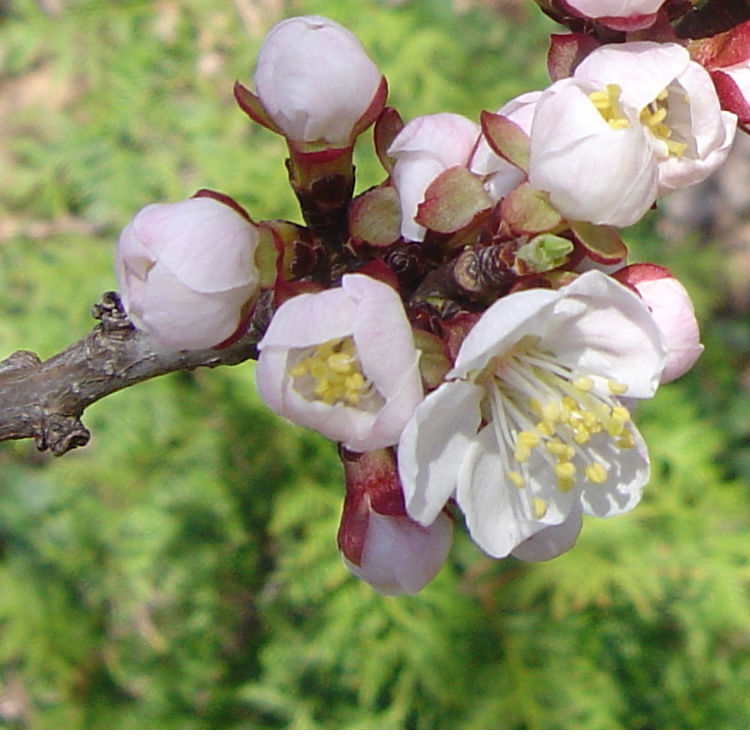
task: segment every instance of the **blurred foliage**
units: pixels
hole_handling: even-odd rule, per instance
[[[258,401],[250,365],[164,377],[102,400],[85,414],[94,436],[90,446],[54,461],[23,441],[0,446],[0,722],[10,728],[392,728],[723,729],[748,727],[748,607],[748,315],[735,310],[723,288],[721,244],[690,237],[676,247],[658,235],[656,213],[628,233],[637,257],[667,264],[686,282],[697,303],[707,350],[694,371],[639,408],[639,423],[652,448],[653,479],[637,511],[615,520],[588,520],[573,552],[538,566],[484,558],[459,529],[448,566],[416,598],[382,599],[346,572],[334,544],[343,488],[332,445],[273,416]],[[389,77],[392,101],[406,118],[447,109],[473,117],[521,92],[545,86],[545,34],[555,29],[528,2],[487,3],[460,11],[443,0],[401,3],[257,0],[168,0],[103,3],[93,0],[15,0],[0,8],[0,275],[0,346],[4,355],[23,347],[48,357],[88,331],[90,304],[115,282],[110,264],[116,235],[136,210],[151,201],[182,199],[204,185],[231,193],[258,218],[297,216],[283,176],[283,141],[252,125],[232,104],[233,79],[251,83],[254,58],[265,30],[285,14],[328,14],[356,32]],[[361,190],[382,178],[364,135],[358,160]]]

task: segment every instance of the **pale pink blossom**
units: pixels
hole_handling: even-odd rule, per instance
[[[489,554],[498,558],[513,553],[525,559],[546,559],[570,548],[579,530],[579,513],[605,517],[626,512],[637,504],[650,473],[647,448],[622,401],[654,395],[665,361],[664,338],[645,304],[629,289],[599,271],[589,271],[561,290],[535,289],[513,293],[497,301],[482,316],[465,339],[445,383],[425,398],[404,430],[398,449],[399,472],[409,515],[424,526],[433,522],[452,496],[464,514],[472,539]]]
[[[354,34],[336,22],[320,16],[310,15],[286,19],[273,27],[264,40],[259,53],[254,79],[258,97],[269,118],[292,142],[317,143],[323,142],[333,147],[345,147],[351,144],[354,135],[373,120],[367,117],[371,107],[384,92],[384,79]]]
[[[197,197],[177,203],[149,205],[143,208],[124,229],[119,238],[115,264],[121,298],[128,316],[137,327],[148,332],[165,347],[180,350],[212,347],[232,336],[240,325],[244,310],[257,295],[259,288],[259,272],[254,259],[258,236],[257,227],[231,207],[210,197]]]
[[[264,337],[259,344],[260,353],[256,370],[258,390],[262,399],[278,414],[298,424],[311,428],[357,452],[377,449],[396,444],[401,432],[423,395],[413,335],[398,294],[385,283],[361,274],[350,274],[343,277],[341,287],[296,296],[283,303],[274,316]]]
[[[591,95],[600,93],[599,85],[574,78],[563,78],[545,90],[537,103],[531,133],[529,167],[529,182],[535,188],[548,193],[552,205],[566,218],[613,226],[626,226],[636,223],[652,205],[658,194],[658,170],[653,150],[643,128],[639,123],[636,110],[621,102],[613,91],[612,110],[605,115],[592,103]],[[614,126],[613,121],[622,121]]]
[[[392,142],[387,153],[396,160],[391,176],[399,195],[402,213],[401,231],[404,238],[415,241],[422,240],[427,229],[415,221],[418,205],[423,201],[426,188],[444,171],[455,166],[467,167],[481,130],[478,124],[462,116],[451,113],[437,113],[416,118],[407,123]]]

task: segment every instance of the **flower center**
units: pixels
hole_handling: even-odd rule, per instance
[[[619,100],[622,90],[620,86],[615,84],[607,84],[604,90],[598,90],[588,94],[589,98],[601,115],[611,128],[616,130],[630,127],[630,123],[625,116],[622,111]]]
[[[552,469],[559,492],[569,492],[581,481],[597,485],[604,483],[608,478],[612,455],[635,447],[633,425],[628,411],[616,397],[628,390],[627,386],[610,379],[582,374],[572,366],[566,366],[555,356],[538,349],[538,338],[524,337],[509,354],[492,360],[479,379],[488,390],[483,408],[486,420],[493,425],[508,478],[519,490],[529,486],[533,469],[540,459]],[[530,511],[536,519],[542,519],[549,504],[541,496],[529,499]]]
[[[665,89],[659,93],[655,99],[641,110],[639,117],[641,123],[648,128],[653,135],[666,146],[667,154],[677,157],[681,157],[687,147],[687,143],[672,140],[673,131],[667,123],[667,119],[669,111],[669,91]]]
[[[295,390],[309,400],[320,400],[330,405],[343,404],[352,407],[379,409],[384,403],[382,397],[369,380],[365,377],[356,352],[356,348],[351,337],[334,339],[319,345],[290,352],[288,374],[292,377]]]

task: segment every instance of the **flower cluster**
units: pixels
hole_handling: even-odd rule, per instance
[[[667,269],[652,263],[627,264],[627,247],[615,228],[636,223],[668,193],[704,180],[725,161],[737,129],[750,121],[750,25],[744,23],[688,43],[676,31],[694,11],[689,4],[647,0],[538,0],[543,9],[573,31],[553,36],[549,59],[552,83],[485,112],[475,121],[446,111],[405,122],[386,102],[387,83],[355,36],[333,21],[315,15],[285,20],[270,31],[258,55],[254,92],[237,82],[234,94],[243,112],[287,141],[289,178],[306,224],[272,220],[255,222],[230,197],[206,191],[182,203],[146,206],[121,233],[116,264],[124,304],[134,324],[167,350],[219,348],[250,334],[260,335],[256,378],[260,396],[275,413],[337,442],[347,484],[338,541],[347,568],[383,594],[417,593],[439,572],[449,553],[454,521],[461,515],[472,540],[489,555],[541,562],[573,547],[586,515],[606,517],[624,513],[638,504],[649,477],[649,455],[632,415],[635,404],[690,369],[703,351],[690,296]],[[382,182],[354,197],[353,143],[373,123],[375,148],[386,174]]]

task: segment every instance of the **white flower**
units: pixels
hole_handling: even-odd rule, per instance
[[[482,135],[473,156],[469,167],[472,172],[483,177],[485,188],[494,202],[498,202],[505,195],[525,180],[526,174],[495,153],[488,144]],[[506,117],[516,124],[528,135],[530,135],[536,104],[541,94],[538,90],[518,96],[501,107],[496,113]]]
[[[443,566],[451,547],[453,523],[446,514],[440,514],[430,526],[423,527],[404,515],[382,515],[368,507],[368,515],[366,533],[360,564],[356,564],[343,555],[344,562],[351,572],[384,595],[416,594],[434,578]]]
[[[144,207],[124,229],[119,238],[115,264],[121,298],[127,314],[136,326],[152,334],[163,346],[174,349],[202,349],[217,345],[234,334],[244,316],[243,311],[257,295],[259,288],[259,272],[254,260],[258,236],[256,227],[231,207],[209,197],[196,197],[173,204],[154,204]]]
[[[547,89],[538,101],[531,134],[529,181],[534,187],[549,193],[550,201],[566,218],[617,226],[627,226],[639,220],[659,195],[703,180],[725,161],[736,129],[736,116],[721,110],[709,73],[691,59],[685,48],[673,43],[635,42],[601,46],[588,55],[577,67],[572,78],[560,80]]]
[[[396,159],[392,175],[401,202],[402,218],[401,232],[404,238],[415,241],[422,240],[427,229],[415,221],[418,206],[422,201],[426,190],[439,174],[454,166],[468,167],[470,157],[481,131],[479,125],[462,116],[450,113],[437,113],[416,118],[407,123],[392,142],[386,153]]]
[[[525,560],[553,556],[570,547],[579,527],[575,517],[582,512],[602,517],[623,513],[636,505],[650,473],[646,446],[621,399],[650,397],[657,388],[665,357],[661,333],[643,302],[628,289],[599,271],[590,271],[559,291],[533,289],[504,296],[487,310],[466,337],[446,382],[426,397],[403,432],[398,451],[399,470],[409,515],[423,525],[431,524],[454,492],[474,541],[491,556],[503,557],[534,536],[518,553]]]
[[[362,452],[396,444],[400,434],[423,395],[413,335],[398,294],[389,286],[364,274],[344,275],[341,287],[294,297],[281,305],[259,345],[260,353],[256,370],[258,390],[263,400],[277,413],[300,425],[311,428],[357,452]]]
[[[292,142],[324,142],[334,147],[350,146],[354,135],[373,121],[368,115],[371,106],[382,97],[384,102],[385,83],[383,77],[354,34],[334,21],[320,16],[311,15],[287,19],[274,26],[266,37],[260,50],[254,78],[257,94],[267,114]]]
[[[561,214],[569,219],[623,227],[637,222],[652,205],[658,193],[658,170],[652,148],[635,111],[620,103],[617,88],[611,87],[603,93],[595,83],[566,77],[544,90],[537,104],[531,132],[529,167],[529,181],[534,188],[547,192],[552,204]]]
[[[690,297],[684,287],[666,268],[652,264],[642,263],[627,267],[613,274],[614,278],[634,289],[641,297],[650,310],[653,318],[663,335],[667,353],[666,363],[661,378],[661,384],[675,380],[690,370],[703,352],[698,324]]]
[[[615,85],[620,88],[622,103],[638,111],[638,118],[650,141],[658,161],[659,195],[702,181],[725,161],[733,141],[736,127],[736,116],[722,110],[710,75],[701,65],[691,60],[688,51],[678,44],[649,42],[644,41],[602,46],[587,56],[575,70],[574,77],[600,86]]]

